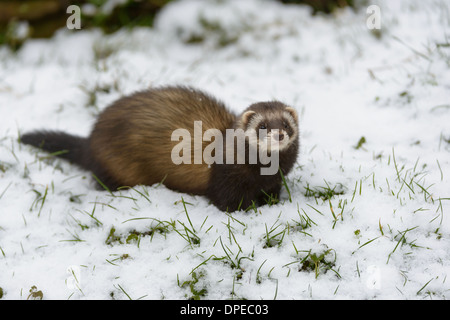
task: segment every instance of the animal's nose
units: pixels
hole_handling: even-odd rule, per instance
[[[282,141],[284,138],[284,134],[282,133],[276,133],[278,134],[274,134],[274,139],[277,141]]]

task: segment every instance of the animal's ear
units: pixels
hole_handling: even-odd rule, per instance
[[[285,109],[290,115],[291,113],[291,115],[298,124],[298,116],[297,112],[294,108],[290,107],[286,107]]]
[[[241,117],[241,120],[245,127],[246,126],[247,126],[250,121],[256,114],[256,112],[254,111],[249,110],[249,111],[244,112]]]

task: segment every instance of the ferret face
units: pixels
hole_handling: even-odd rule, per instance
[[[294,109],[279,102],[261,102],[250,106],[241,116],[241,126],[249,137],[249,141],[250,145],[256,146],[263,150],[272,151],[282,151],[287,149],[290,145],[298,137],[298,118],[297,113]]]

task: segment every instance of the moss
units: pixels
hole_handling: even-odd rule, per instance
[[[309,272],[314,271],[315,275],[315,278],[317,278],[321,272],[325,273],[330,270],[335,266],[336,254],[332,260],[332,253],[333,249],[328,249],[317,253],[313,253],[309,252],[307,256],[300,261],[299,271],[304,271]]]
[[[339,8],[350,7],[354,8],[355,4],[353,0],[279,0],[283,3],[303,4],[310,6],[313,10],[313,14],[317,14],[319,12],[323,12],[329,14],[333,12]]]
[[[40,290],[38,290],[36,286],[32,286],[30,290],[29,289],[30,294],[28,295],[27,300],[42,300],[44,295],[42,291]]]
[[[190,296],[186,295],[186,297],[190,300],[201,300],[201,298],[205,297],[207,293],[207,289],[205,288],[206,287],[198,288],[198,283],[201,278],[205,276],[206,275],[202,272],[197,273],[195,272],[191,272],[192,280],[188,280],[184,282],[179,287],[184,288],[189,287],[191,294]]]
[[[69,5],[75,5],[80,8],[87,4],[94,8],[92,15],[88,15],[81,12],[81,28],[86,29],[94,27],[100,28],[107,33],[112,33],[124,27],[131,28],[138,26],[152,26],[155,16],[159,11],[163,7],[172,0],[129,0],[122,4],[117,5],[110,13],[106,13],[100,8],[105,4],[106,0],[69,0],[68,2],[57,0],[27,0],[21,1],[8,0],[0,2],[0,45],[5,44],[17,51],[28,38],[47,38],[52,36],[56,30],[66,27],[67,21],[70,16],[66,11]],[[27,26],[27,32],[21,37],[17,37],[17,29],[19,25],[25,23]]]

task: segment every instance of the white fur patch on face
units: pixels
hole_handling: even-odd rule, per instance
[[[291,138],[284,129],[280,131],[276,129],[270,131],[271,132],[259,136],[263,137],[263,138],[257,141],[258,145],[262,150],[266,152],[271,151],[282,151],[288,147],[291,141]],[[279,140],[274,138],[274,137],[279,134],[283,134],[284,136],[283,140],[279,141]]]
[[[256,130],[252,128],[250,128],[245,131],[245,137],[246,137],[248,142],[250,146],[255,147],[257,147],[259,143],[258,140],[257,133],[256,135]]]
[[[256,130],[257,125],[262,121],[264,120],[264,118],[261,114],[255,113],[253,114],[249,122],[248,123],[247,127],[248,129],[246,130],[252,130],[250,129]]]
[[[298,133],[298,130],[295,110],[291,108],[282,112],[282,116],[292,129],[294,133],[290,136],[285,130],[278,130],[274,129],[269,132],[265,129],[258,129],[258,125],[265,119],[262,114],[254,113],[244,114],[243,120],[246,121],[250,118],[247,124],[247,129],[245,132],[246,137],[249,144],[254,147],[259,147],[263,151],[267,152],[274,151],[282,151],[286,149],[296,137]],[[285,137],[280,141],[273,137],[279,133]],[[259,140],[255,130],[259,130]]]

